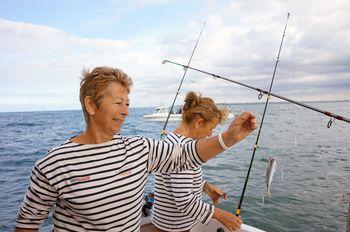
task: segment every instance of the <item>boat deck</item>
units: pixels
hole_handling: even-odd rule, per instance
[[[215,232],[220,228],[222,228],[225,232],[229,232],[229,230],[224,227],[221,223],[214,219],[212,219],[208,225],[204,225],[199,223],[189,231],[194,232]],[[153,232],[157,231],[157,229],[151,222],[150,218],[142,218],[141,228],[141,232]],[[236,231],[239,232],[266,232],[264,231],[245,224],[242,224],[240,230]]]

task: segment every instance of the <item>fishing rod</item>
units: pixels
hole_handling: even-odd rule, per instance
[[[182,77],[181,81],[178,88],[171,106],[170,110],[168,114],[164,125],[162,129],[160,139],[162,139],[162,138],[166,132],[165,131],[166,127],[170,117],[171,113],[172,112],[177,98],[180,92],[181,87],[183,83],[185,77],[187,73],[188,68],[185,68],[188,67],[189,67],[190,64],[193,56],[196,49],[201,36],[206,23],[204,21],[204,23],[201,29],[200,33],[198,37],[195,45],[192,51],[191,55],[186,67],[185,66],[184,69],[184,73]]]
[[[240,216],[241,212],[241,208],[243,201],[245,193],[249,178],[252,166],[257,148],[258,148],[258,144],[263,124],[267,108],[270,98],[270,94],[268,94],[265,104],[263,113],[258,132],[255,143],[253,148],[253,152],[250,163],[245,180],[245,181],[240,199],[238,206],[236,210],[236,217]],[[284,39],[288,21],[290,14],[288,13],[281,41],[279,48],[278,53],[276,60],[272,77],[270,84],[269,91],[267,92],[271,92],[276,72],[279,61],[281,51]]]
[[[184,68],[193,70],[213,77],[219,79],[225,80],[232,83],[260,92],[260,93],[258,97],[260,100],[264,94],[267,94],[268,96],[272,96],[286,101],[303,107],[320,113],[330,117],[330,119],[328,123],[327,122],[327,127],[330,128],[335,119],[349,123],[350,123],[350,119],[337,114],[314,107],[301,102],[296,101],[291,99],[274,93],[269,91],[251,86],[228,78],[196,68],[168,60],[164,60],[162,64],[168,63],[183,67]]]

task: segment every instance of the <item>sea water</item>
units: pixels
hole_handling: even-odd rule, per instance
[[[272,103],[268,107],[259,142],[243,202],[241,215],[244,223],[268,231],[345,231],[347,216],[347,205],[350,195],[350,124],[336,120],[331,127],[327,128],[328,117],[313,111],[288,103]],[[0,231],[13,231],[18,209],[29,183],[29,176],[35,161],[45,155],[48,149],[62,143],[68,138],[81,133],[85,127],[82,111],[52,111],[50,112],[26,112],[0,113]],[[234,212],[238,204],[252,154],[257,134],[257,129],[252,135],[229,150],[203,165],[205,179],[226,191],[230,197],[222,202],[218,207]],[[121,131],[122,135],[142,135],[158,139],[164,123],[146,121],[141,115],[152,113],[153,108],[131,108],[130,114]],[[350,101],[342,102],[320,102],[306,103],[315,107],[339,114],[350,119]],[[272,198],[266,198],[263,204],[261,196],[264,192],[265,175],[269,155],[277,159],[277,168],[271,187]],[[234,114],[248,110],[254,113],[260,122],[264,104],[236,104],[230,106]],[[146,192],[152,192],[153,175],[150,175],[146,186]],[[50,217],[40,231],[49,231],[53,222]],[[226,123],[217,127],[216,134],[224,130],[229,125]],[[178,123],[170,122],[167,131],[173,130]],[[209,198],[204,195],[205,201],[210,202]]]

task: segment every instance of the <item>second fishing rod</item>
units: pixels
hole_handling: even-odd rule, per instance
[[[218,79],[220,79],[239,85],[259,92],[259,99],[261,99],[264,94],[275,97],[300,106],[314,111],[325,115],[330,117],[330,121],[326,124],[329,129],[330,127],[335,120],[335,119],[349,123],[350,123],[350,119],[335,113],[317,108],[307,104],[279,95],[270,91],[259,88],[236,81],[229,78],[225,77],[196,68],[168,60],[164,60],[162,64],[169,63],[182,67],[188,69],[189,69],[208,75]]]
[[[184,68],[184,73],[181,80],[171,106],[165,122],[161,132],[160,139],[162,139],[166,132],[166,128],[172,111],[173,111],[174,106],[181,89],[183,82],[188,70],[187,68]],[[187,67],[189,66],[191,62],[196,49],[198,44],[204,28],[206,24],[205,21],[198,36],[197,40],[193,49],[187,65]],[[164,64],[164,60],[162,63]]]

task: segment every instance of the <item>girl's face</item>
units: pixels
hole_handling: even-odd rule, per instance
[[[212,136],[212,131],[214,130],[218,123],[218,119],[214,118],[213,120],[206,122],[201,118],[199,118],[195,124],[196,124],[195,128],[193,129],[197,130],[192,134],[196,135],[194,137],[194,139],[199,139],[208,137]]]

